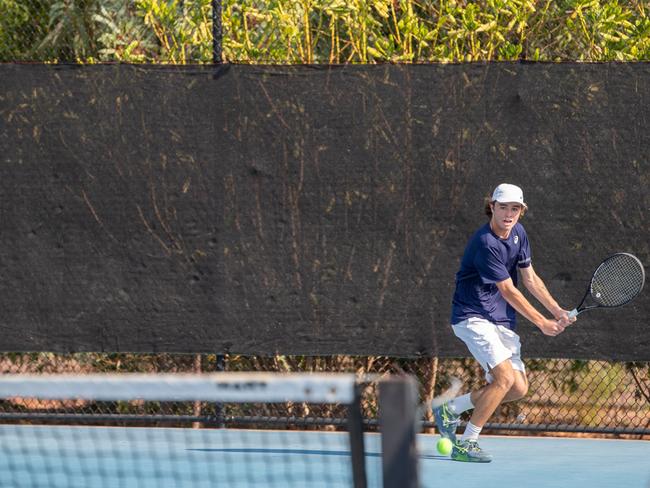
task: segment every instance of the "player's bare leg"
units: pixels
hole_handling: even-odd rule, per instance
[[[478,444],[478,436],[483,426],[501,403],[518,399],[526,394],[528,387],[528,382],[524,373],[514,370],[509,359],[492,368],[490,373],[493,378],[492,382],[483,388],[474,392],[470,395],[474,408],[472,416],[461,439],[455,443],[452,452],[452,459],[459,461],[472,462],[489,462],[493,459],[490,454],[481,449]]]
[[[513,370],[514,376],[514,381],[511,387],[501,401],[501,404],[522,399],[527,393],[529,384],[525,373],[517,370]],[[480,403],[484,393],[490,385],[487,386],[473,392],[472,391],[471,398],[472,402],[475,407]],[[479,421],[472,416],[472,423],[474,420]],[[488,415],[488,419],[491,416],[494,411]],[[486,422],[482,422],[481,426]]]
[[[478,427],[482,427],[492,415],[498,406],[503,402],[520,398],[525,385],[527,390],[527,380],[522,385],[522,380],[513,368],[510,360],[506,360],[493,368],[490,372],[493,378],[492,382],[481,389],[473,392],[471,396],[474,407],[470,422]]]
[[[483,388],[457,398],[434,409],[434,416],[440,435],[451,439],[455,447],[452,453],[452,458],[459,461],[480,462],[490,462],[492,457],[478,446],[478,436],[483,426],[494,412],[499,404],[517,400],[525,396],[528,390],[528,379],[523,371],[514,370],[509,359],[490,370],[493,381]],[[455,432],[460,419],[460,413],[473,407],[475,413],[468,424],[461,439],[457,441]]]

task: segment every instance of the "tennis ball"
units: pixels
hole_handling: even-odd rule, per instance
[[[453,444],[451,440],[447,438],[440,438],[437,443],[436,447],[438,452],[441,454],[446,456],[450,454],[452,450],[453,446]]]

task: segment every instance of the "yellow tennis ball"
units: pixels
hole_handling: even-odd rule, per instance
[[[436,447],[438,452],[441,454],[446,456],[450,454],[452,450],[453,446],[453,445],[452,441],[448,438],[444,438],[444,437],[438,440]]]

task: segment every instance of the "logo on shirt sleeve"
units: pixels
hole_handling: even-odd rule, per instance
[[[519,240],[519,236],[517,235],[515,235],[514,238],[514,243],[517,244]]]

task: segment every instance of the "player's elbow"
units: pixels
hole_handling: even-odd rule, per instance
[[[514,285],[511,279],[508,279],[503,281],[496,284],[497,288],[503,297],[507,300],[512,297],[516,294],[518,290]]]

